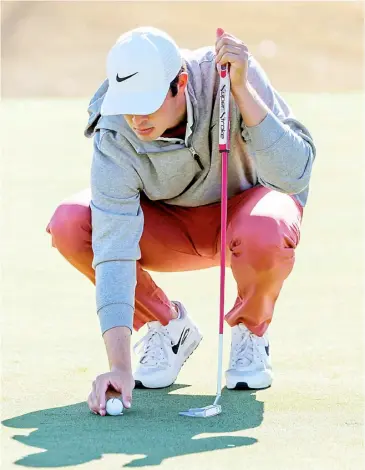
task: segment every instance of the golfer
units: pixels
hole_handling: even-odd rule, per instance
[[[273,87],[262,69],[241,40],[221,30],[217,29],[215,46],[191,51],[180,50],[169,34],[154,28],[142,27],[123,34],[109,52],[107,59],[107,78],[90,102],[86,136],[93,137],[94,147],[91,174],[91,190],[84,191],[65,201],[57,208],[47,228],[52,237],[52,243],[71,264],[95,284],[97,310],[111,370],[95,378],[88,400],[90,411],[105,416],[106,391],[113,390],[121,393],[125,407],[131,407],[133,387],[157,388],[166,387],[174,383],[183,364],[199,345],[203,335],[181,302],[170,300],[154,282],[148,271],[171,272],[198,270],[220,265],[220,215],[221,159],[218,146],[219,132],[218,65],[230,64],[231,149],[229,157],[228,184],[227,262],[237,283],[237,299],[225,317],[232,334],[230,360],[225,380],[228,389],[264,389],[272,384],[273,376],[267,330],[272,320],[275,305],[284,281],[292,270],[315,152],[313,141],[306,127],[295,118],[288,105]],[[140,354],[138,366],[133,374],[131,364],[131,332],[145,326],[146,334],[137,346]],[[203,300],[206,294],[203,284],[191,286]]]

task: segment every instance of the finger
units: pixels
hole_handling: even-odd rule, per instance
[[[132,391],[127,389],[128,390],[123,391],[122,395],[122,399],[123,405],[125,408],[131,408],[132,404]]]
[[[218,51],[225,45],[230,45],[238,47],[246,47],[241,41],[234,37],[230,36],[224,35],[217,40],[215,45],[216,51]]]
[[[225,53],[221,58],[218,63],[221,65],[225,65],[229,63],[232,64],[236,64],[237,62],[241,62],[240,56],[236,54],[230,53]]]
[[[132,391],[134,387],[134,382],[133,384],[124,386],[122,392],[122,397],[123,405],[127,408],[131,408],[132,402]]]
[[[96,382],[96,396],[97,404],[99,408],[99,411],[101,416],[105,416],[106,414],[106,392],[108,388],[109,384],[109,381],[105,379],[101,378]]]
[[[95,414],[98,414],[96,405],[95,394],[92,392],[91,392],[88,397],[88,405],[91,412]]]
[[[222,62],[223,57],[229,55],[233,56],[232,57],[232,63],[237,63],[241,62],[242,64],[246,62],[248,62],[249,58],[250,55],[248,51],[244,51],[240,50],[238,54],[235,50],[230,50],[225,53],[219,54],[216,58],[216,63],[218,63],[222,65],[227,62]]]
[[[92,383],[92,390],[89,396],[90,404],[91,404],[91,408],[94,412],[99,413],[100,408],[99,405],[97,398],[97,394],[96,389],[97,380],[94,380]]]
[[[231,53],[233,54],[240,55],[241,51],[241,50],[239,47],[231,45],[224,45],[218,52],[216,56],[216,62],[218,63],[223,55],[227,53]]]
[[[239,59],[240,55],[233,52],[226,52],[217,57],[216,62],[217,64],[224,65],[228,63],[229,62],[236,63]],[[229,57],[228,61],[227,58],[227,57]]]

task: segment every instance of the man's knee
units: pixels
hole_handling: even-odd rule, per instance
[[[65,256],[74,254],[81,251],[85,251],[87,247],[91,245],[91,212],[90,207],[65,202],[58,206],[47,227],[46,231],[52,235],[52,245],[58,249]]]
[[[294,247],[285,235],[285,227],[278,221],[270,217],[258,216],[248,216],[240,219],[239,224],[233,224],[231,235],[230,249],[234,258],[244,257],[249,263],[257,269],[268,270],[275,266],[281,257],[293,256],[293,250],[289,250]]]

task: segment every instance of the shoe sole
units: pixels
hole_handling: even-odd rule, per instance
[[[135,389],[150,389],[157,390],[161,389],[168,388],[170,385],[162,387],[148,387],[144,386],[142,382],[140,380],[136,380],[135,383]]]
[[[159,387],[148,387],[143,384],[140,380],[135,380],[135,389],[156,389],[156,390],[160,389],[164,389],[169,387],[174,384],[178,376],[178,374],[171,384],[165,386]],[[201,335],[200,339],[190,353],[185,359],[180,368],[179,373],[186,362],[191,356],[196,349],[197,349],[201,342],[203,338]]]
[[[249,387],[247,383],[245,382],[238,382],[234,388],[229,388],[227,387],[228,390],[235,390],[239,391],[246,390],[265,390],[271,387],[271,384],[267,386],[263,387]]]
[[[272,372],[266,371],[255,377],[240,377],[236,375],[232,377],[226,376],[226,385],[227,389],[232,390],[261,390],[265,389],[270,388],[272,384],[273,378]]]

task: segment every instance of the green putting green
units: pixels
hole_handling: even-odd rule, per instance
[[[86,402],[91,383],[97,374],[107,371],[107,361],[95,311],[93,286],[62,259],[51,246],[45,227],[54,209],[60,201],[88,185],[92,143],[83,137],[87,100],[3,100],[2,229],[2,470],[19,467],[108,469],[157,466],[170,469],[196,469],[355,470],[363,468],[363,206],[362,94],[343,94],[298,94],[284,95],[300,118],[312,132],[318,147],[309,201],[305,214],[296,265],[282,292],[269,333],[275,377],[273,388],[258,392],[223,392],[221,415],[204,420],[180,417],[177,412],[193,407],[210,405],[215,395],[219,273],[217,269],[188,273],[152,275],[170,296],[182,300],[203,331],[204,341],[183,368],[176,385],[164,390],[135,390],[132,409],[120,417],[100,417],[89,413]],[[234,284],[229,272],[227,290],[227,308],[232,304],[235,294]],[[225,327],[225,367],[228,359],[230,331]]]

